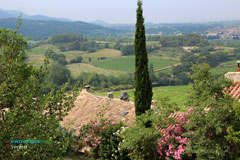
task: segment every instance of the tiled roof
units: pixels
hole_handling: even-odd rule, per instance
[[[69,111],[67,116],[64,117],[62,122],[59,123],[64,127],[78,129],[82,124],[86,124],[92,120],[94,121],[95,120],[99,119],[100,114],[104,114],[104,118],[119,120],[122,120],[129,119],[128,124],[131,124],[130,125],[134,123],[135,115],[135,110],[134,103],[130,101],[129,102],[120,100],[120,99],[115,98],[111,99],[107,98],[107,97],[95,96],[88,92],[84,90],[83,90],[79,96],[77,98],[74,103],[74,107]],[[121,113],[123,112],[127,112],[127,114],[123,115]]]
[[[233,85],[232,84],[229,88],[225,88],[224,90],[226,93],[226,94],[230,95],[234,98],[236,98],[240,99],[240,82],[234,82]]]

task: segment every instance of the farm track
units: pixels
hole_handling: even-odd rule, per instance
[[[175,66],[181,65],[181,63],[179,63],[169,66],[164,67],[159,69],[153,70],[157,72],[160,71],[164,70],[169,69]]]

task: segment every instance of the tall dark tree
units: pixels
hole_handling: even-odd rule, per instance
[[[136,116],[138,116],[145,112],[146,110],[150,109],[151,105],[152,95],[153,95],[152,90],[152,83],[149,76],[148,65],[148,58],[146,48],[146,40],[144,22],[142,6],[142,1],[140,0],[138,1],[137,18],[136,26],[135,41],[135,106]]]

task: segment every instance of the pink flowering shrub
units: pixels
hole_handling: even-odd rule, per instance
[[[123,128],[123,123],[121,122],[117,122],[113,120],[107,119],[102,119],[98,121],[92,121],[89,123],[85,125],[81,126],[79,137],[79,145],[80,143],[82,148],[87,146],[91,147],[91,151],[94,158],[98,158],[111,159],[112,154],[117,150],[119,141],[120,141],[119,137],[115,134],[122,126]]]
[[[189,142],[189,138],[183,136],[182,134],[186,132],[186,131],[183,127],[184,124],[188,124],[189,122],[187,119],[187,117],[188,113],[184,113],[176,118],[176,124],[172,125],[171,125],[167,128],[163,130],[162,129],[163,135],[157,144],[158,145],[158,149],[157,151],[160,156],[159,159],[166,159],[166,157],[178,160],[187,159],[182,157],[187,157],[186,152],[186,146],[187,146]]]

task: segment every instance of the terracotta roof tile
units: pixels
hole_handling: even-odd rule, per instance
[[[234,82],[229,88],[225,88],[224,90],[226,94],[230,95],[234,98],[236,98],[240,99],[240,82]]]

